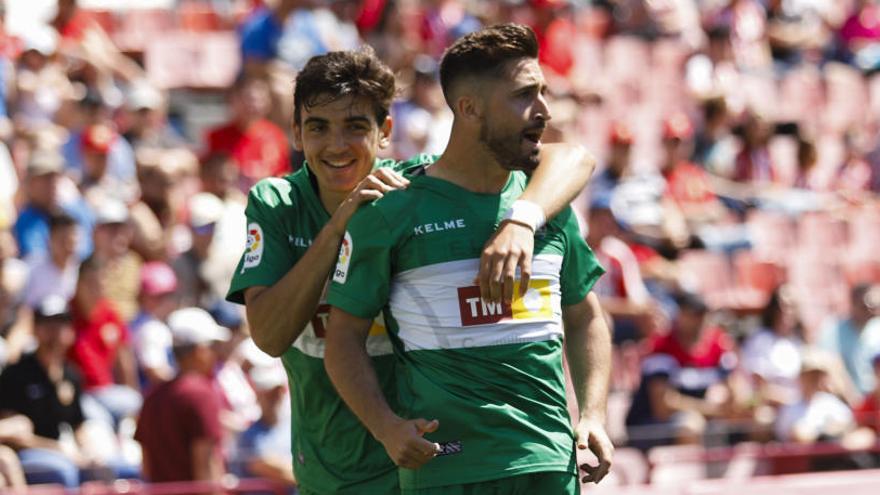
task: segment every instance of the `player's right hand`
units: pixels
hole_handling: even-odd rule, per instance
[[[405,188],[409,185],[410,181],[390,168],[378,168],[363,179],[339,206],[333,215],[330,222],[339,235],[343,235],[348,221],[362,203],[381,198],[386,193],[393,190]]]
[[[396,465],[409,469],[418,469],[436,456],[440,446],[423,438],[423,434],[437,431],[440,421],[421,419],[406,420],[398,418],[386,427],[378,439],[384,446],[389,456]]]

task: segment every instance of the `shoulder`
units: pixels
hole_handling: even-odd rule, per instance
[[[294,183],[298,181],[303,173],[299,171],[282,178],[276,177],[270,177],[262,179],[258,182],[250,189],[248,197],[248,202],[257,202],[272,207],[284,204],[291,204],[293,200],[291,194],[294,188]]]

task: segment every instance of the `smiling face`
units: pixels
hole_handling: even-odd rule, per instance
[[[294,124],[294,146],[303,152],[311,170],[316,177],[321,193],[348,194],[371,171],[378,151],[388,145],[392,126],[390,116],[381,123],[377,122],[373,104],[365,97],[344,96],[336,99],[318,98],[316,104],[302,107],[299,122]]]
[[[482,89],[485,104],[480,129],[480,139],[501,166],[509,170],[533,170],[537,167],[542,135],[551,116],[546,97],[547,85],[537,59],[529,58],[521,58],[508,63],[502,72],[503,77],[487,78]]]

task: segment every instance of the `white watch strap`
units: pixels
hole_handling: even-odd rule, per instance
[[[542,208],[538,205],[532,202],[524,200],[516,200],[504,214],[503,220],[516,222],[530,227],[535,232],[545,225],[546,219]]]

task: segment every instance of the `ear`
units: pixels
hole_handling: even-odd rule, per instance
[[[294,121],[292,127],[293,132],[292,133],[293,146],[295,150],[299,152],[303,152],[302,126],[298,122]]]
[[[454,108],[455,106],[455,114],[466,121],[475,122],[481,121],[484,114],[484,103],[483,99],[472,93],[463,93],[456,98]]]
[[[393,127],[393,119],[389,114],[382,123],[379,129],[379,148],[384,149],[388,147],[391,143],[391,135]]]

